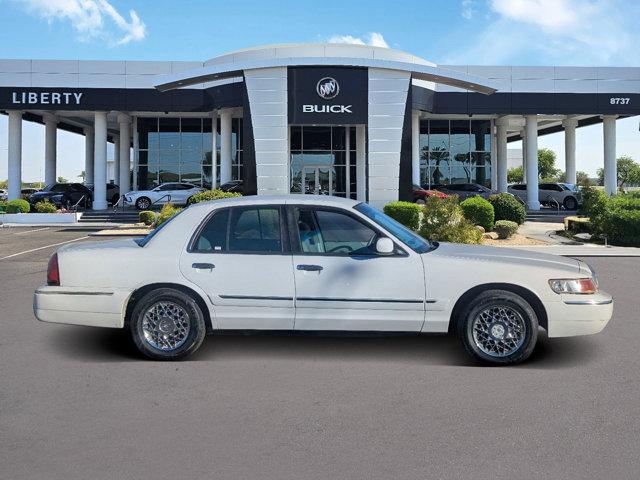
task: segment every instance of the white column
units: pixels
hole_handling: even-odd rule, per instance
[[[8,199],[11,200],[21,198],[21,183],[22,179],[21,175],[22,161],[22,111],[10,110],[8,113]]]
[[[45,186],[57,182],[56,166],[57,158],[57,127],[58,119],[55,115],[49,114],[44,114],[43,118],[45,125]]]
[[[357,201],[366,201],[366,142],[365,125],[356,125],[356,171],[357,193]]]
[[[576,184],[576,128],[579,122],[574,118],[567,118],[562,122],[565,133],[565,165],[566,183]]]
[[[121,114],[118,115],[118,119],[120,134],[120,141],[119,160],[120,164],[119,169],[119,175],[116,179],[116,183],[118,183],[120,195],[123,195],[131,190],[130,185],[130,181],[131,159],[130,155],[131,123],[131,118],[127,115]]]
[[[346,167],[345,174],[345,186],[346,198],[351,199],[351,173],[350,165],[351,167],[350,159],[351,161],[350,154],[351,147],[350,142],[350,135],[351,127],[346,125],[345,130],[345,149],[346,153],[345,162]]]
[[[420,185],[420,113],[417,111],[413,111],[412,114],[412,183],[415,185]]]
[[[93,184],[94,176],[94,132],[93,127],[84,127],[85,143],[85,178],[84,180],[85,184]]]
[[[527,208],[530,210],[540,210],[540,204],[538,196],[538,168],[537,147],[538,143],[537,138],[538,134],[537,115],[527,115],[525,124],[526,134],[526,160],[527,182]]]
[[[94,126],[95,136],[94,159],[94,187],[93,210],[103,210],[107,208],[106,194],[107,172],[107,112],[95,112],[95,119]]]
[[[491,146],[490,150],[491,160],[491,191],[498,191],[497,161],[497,133],[496,120],[492,118],[491,123]]]
[[[137,125],[137,117],[133,116],[132,119],[133,127],[132,125],[133,133],[132,135],[133,139],[133,173],[132,177],[133,185],[130,187],[132,191],[138,191],[138,175],[139,153],[139,139]]]
[[[497,160],[496,158],[497,182],[497,190],[501,193],[507,192],[507,131],[509,122],[507,118],[503,117],[496,120],[497,133],[496,138],[497,143],[496,148]]]
[[[522,182],[526,184],[527,182],[527,169],[526,165],[527,159],[527,147],[526,128],[523,127],[520,131],[521,140],[522,144],[522,170],[523,174],[522,178]]]
[[[214,110],[211,112],[212,124],[212,146],[211,144],[212,152],[212,156],[211,163],[212,161],[211,185],[211,189],[216,189],[218,185],[217,170],[217,130],[218,110]]]
[[[113,142],[114,147],[113,180],[116,185],[120,175],[120,139],[119,135],[113,135]],[[113,179],[109,179],[110,182]]]
[[[221,158],[220,181],[220,185],[230,181],[232,177],[232,153],[231,149],[232,145],[232,111],[229,109],[224,109],[220,111],[221,125]]]
[[[605,193],[608,195],[614,195],[617,191],[617,175],[616,152],[616,115],[602,115],[603,123],[604,159],[604,181]]]

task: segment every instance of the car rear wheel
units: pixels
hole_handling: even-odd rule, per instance
[[[573,197],[566,197],[563,202],[563,207],[564,205],[565,210],[576,210],[578,205],[576,199]]]
[[[151,202],[149,198],[145,197],[141,197],[136,200],[135,204],[137,209],[140,210],[144,210],[149,208],[151,204]]]
[[[161,288],[152,291],[143,296],[135,305],[130,320],[130,332],[137,348],[147,357],[158,360],[178,360],[187,357],[195,352],[203,342],[206,332],[203,312],[194,298],[184,292],[169,288]]]
[[[504,365],[518,363],[527,359],[533,351],[537,340],[538,320],[534,310],[528,302],[515,293],[503,290],[488,290],[481,293],[472,301],[459,318],[457,332],[467,352],[477,359],[485,363]]]

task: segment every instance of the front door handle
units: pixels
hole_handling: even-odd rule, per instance
[[[197,269],[207,270],[211,270],[216,267],[215,266],[215,265],[211,263],[193,263],[192,266],[192,268]]]
[[[318,271],[318,272],[323,270],[323,267],[319,265],[305,264],[300,264],[296,266],[297,270],[306,271]]]

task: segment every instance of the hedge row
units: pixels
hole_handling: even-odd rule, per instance
[[[589,224],[591,233],[602,236],[606,236],[608,242],[614,245],[640,247],[640,196],[632,194],[621,194],[608,197],[603,191],[590,187],[583,189],[583,205],[580,213],[589,217]]]

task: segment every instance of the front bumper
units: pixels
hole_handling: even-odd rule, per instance
[[[33,305],[35,317],[39,320],[45,322],[116,328],[122,328],[124,324],[124,314],[126,303],[131,293],[127,290],[77,287],[42,286],[35,291]]]
[[[548,317],[548,336],[552,338],[595,334],[601,332],[612,318],[613,310],[613,299],[607,292],[599,292],[592,295],[560,295],[562,301],[556,302],[550,302],[545,305]]]

